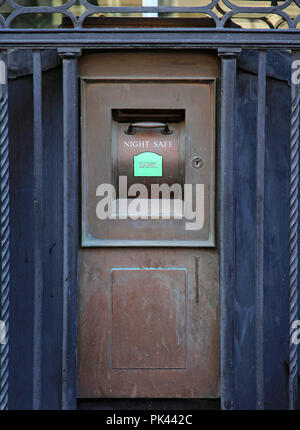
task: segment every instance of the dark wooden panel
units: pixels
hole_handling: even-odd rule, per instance
[[[237,110],[235,139],[235,150],[238,155],[235,177],[236,183],[236,196],[243,196],[243,198],[236,197],[236,282],[234,294],[234,330],[235,336],[233,369],[235,393],[235,407],[239,409],[244,408],[255,409],[256,398],[255,393],[255,359],[254,318],[255,308],[254,303],[255,229],[255,167],[256,131],[256,98],[253,94],[256,83],[256,77],[240,72],[237,78]]]
[[[11,185],[10,189],[11,203],[11,282],[10,307],[11,311],[10,326],[10,364],[9,387],[9,409],[32,409],[32,377],[33,345],[32,341],[33,335],[33,300],[34,296],[33,285],[33,208],[32,201],[33,179],[32,175],[33,167],[32,157],[33,151],[33,136],[32,123],[33,119],[32,100],[32,79],[27,78],[9,83],[9,95],[15,102],[9,104],[10,152],[11,162],[10,166],[11,174]]]
[[[266,143],[265,216],[265,243],[264,247],[265,257],[264,269],[265,273],[264,280],[265,293],[264,314],[265,340],[264,345],[265,387],[265,408],[270,409],[288,409],[288,364],[289,339],[288,332],[289,310],[289,298],[288,294],[289,286],[288,218],[289,204],[289,149],[290,130],[288,125],[290,120],[290,89],[287,81],[274,80],[270,79],[267,85]],[[300,373],[298,369],[298,384],[300,381]],[[278,94],[282,95],[278,102]]]
[[[62,146],[62,71],[60,67],[43,74],[43,101],[44,157],[43,188],[44,197],[43,202],[44,221],[43,230],[44,291],[43,304],[43,350],[42,355],[43,359],[42,404],[42,409],[61,409],[61,401],[62,356],[61,352],[62,344],[62,316],[63,312],[62,297],[62,248],[63,244],[62,229],[62,175],[63,169]]]
[[[265,409],[288,409],[288,404],[288,272],[288,171],[289,124],[290,118],[290,90],[288,85],[290,60],[288,54],[277,52],[268,54],[267,81],[265,196],[264,271],[264,384]],[[254,293],[255,197],[255,172],[257,77],[257,52],[249,52],[242,55],[239,60],[240,68],[237,81],[237,110],[235,148],[238,155],[235,174],[237,215],[236,220],[237,241],[236,248],[236,280],[234,304],[234,370],[235,400],[237,409],[252,409],[256,407],[255,383],[254,326],[255,316]]]
[[[11,195],[12,203],[12,245],[11,249],[12,263],[12,278],[11,309],[13,317],[11,319],[11,343],[10,348],[11,360],[9,408],[14,409],[32,409],[33,329],[33,175],[33,141],[32,76],[10,81],[9,87],[11,100],[10,105],[10,140],[12,163],[11,169],[12,181]],[[42,371],[41,392],[43,409],[59,409],[61,405],[61,373],[62,315],[62,169],[62,119],[61,90],[61,68],[43,73],[43,107],[45,114],[43,118],[44,141],[43,146],[43,211],[44,215],[43,226],[43,252],[42,257],[44,272],[44,289],[42,309]]]

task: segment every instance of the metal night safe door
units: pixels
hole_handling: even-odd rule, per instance
[[[89,54],[80,58],[79,71],[81,80],[82,236],[79,258],[78,394],[82,398],[211,398],[219,396],[219,260],[215,229],[217,222],[215,203],[216,152],[215,147],[216,119],[216,80],[219,74],[219,62],[215,55],[190,52],[123,52]]]

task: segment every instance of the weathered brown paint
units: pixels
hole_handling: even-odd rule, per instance
[[[79,326],[78,359],[78,393],[81,398],[114,397],[179,397],[184,398],[215,397],[219,396],[219,257],[217,248],[152,247],[108,248],[95,247],[79,249]],[[196,182],[214,184],[214,157],[209,142],[214,141],[215,124],[214,109],[215,97],[214,86],[209,85],[219,74],[218,60],[210,54],[184,53],[136,53],[117,52],[87,55],[80,60],[80,75],[85,80],[83,96],[83,126],[84,157],[82,175],[88,175],[88,189],[89,201],[93,201],[95,184],[102,178],[112,179],[113,173],[111,110],[124,108],[149,109],[186,109],[185,138],[190,140],[191,151],[185,162],[185,182],[196,180],[194,175],[201,173]],[[99,228],[95,219],[95,211],[93,207],[88,218],[98,235],[108,240],[124,238],[132,242],[130,246],[139,244],[138,239],[142,237],[174,240],[175,245],[185,238],[193,240],[198,232],[185,236],[184,226],[180,227],[176,223],[151,220],[130,221],[122,220]],[[193,169],[190,158],[206,148],[202,169]],[[178,106],[174,101],[175,95],[185,102]],[[95,161],[85,170],[87,159]],[[215,223],[215,212],[210,214]]]
[[[210,397],[217,397],[219,393],[219,295],[218,254],[216,250],[162,249],[91,249],[87,248],[80,250],[79,340],[78,362],[79,376],[79,396],[92,398],[103,397],[181,397],[185,398]],[[157,269],[162,268],[170,270],[144,270],[132,271],[124,269],[146,268]],[[194,256],[198,258],[198,276],[195,272]],[[179,336],[176,344],[176,328]],[[123,271],[113,270],[119,268]]]
[[[80,61],[80,74],[82,78],[82,207],[82,245],[87,246],[137,246],[213,246],[215,242],[214,228],[215,224],[214,212],[215,192],[215,81],[219,71],[218,61],[212,55],[189,53],[183,53],[177,56],[173,53],[118,53],[112,54],[85,55]],[[184,124],[175,125],[185,138],[178,148],[185,151],[185,160],[184,164],[185,184],[205,184],[205,226],[199,231],[188,231],[185,227],[185,220],[158,220],[154,230],[152,221],[140,220],[105,220],[101,222],[95,215],[95,208],[99,200],[96,196],[96,190],[99,184],[116,182],[116,166],[117,155],[113,149],[118,145],[112,145],[112,141],[117,141],[119,137],[120,125],[113,120],[113,109],[140,109],[182,109],[186,112]],[[202,169],[194,169],[192,159],[199,155],[203,161]],[[134,64],[134,75],[131,69]]]
[[[186,272],[182,269],[128,269],[112,270],[111,285],[111,369],[153,369],[186,368],[187,362],[186,309],[187,303]]]

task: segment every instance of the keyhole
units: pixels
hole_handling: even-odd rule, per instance
[[[203,160],[198,156],[197,156],[192,159],[192,163],[193,167],[198,169],[202,167],[203,165]]]

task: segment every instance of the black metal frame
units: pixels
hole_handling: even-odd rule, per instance
[[[217,49],[222,62],[221,139],[221,187],[220,191],[221,211],[221,278],[221,401],[223,409],[234,409],[233,344],[233,294],[235,283],[235,214],[233,173],[234,169],[234,119],[236,75],[236,59],[242,49],[255,48],[260,50],[259,57],[257,120],[256,233],[256,264],[255,287],[256,319],[256,382],[257,408],[264,408],[263,329],[263,238],[264,228],[263,221],[265,129],[266,69],[266,49],[278,48],[295,50],[300,49],[299,30],[294,29],[300,20],[300,14],[293,20],[283,11],[292,1],[288,0],[281,5],[265,8],[242,8],[224,0],[230,11],[220,20],[211,10],[219,2],[215,0],[207,7],[195,8],[102,8],[89,5],[86,0],[81,0],[81,4],[87,7],[87,12],[78,19],[68,10],[76,1],[70,0],[62,7],[20,7],[12,0],[6,2],[15,10],[7,20],[0,18],[0,46],[2,50],[13,48],[33,49],[34,79],[34,138],[35,252],[34,380],[33,409],[41,408],[41,322],[43,285],[42,276],[43,267],[39,256],[42,215],[41,210],[42,193],[40,188],[42,173],[41,59],[39,50],[46,48],[56,48],[63,59],[64,163],[64,220],[64,256],[63,260],[64,280],[63,286],[62,409],[76,408],[76,348],[77,298],[78,192],[78,124],[77,59],[82,49]],[[299,157],[299,86],[292,82],[291,124],[290,205],[290,366],[289,381],[290,409],[295,408],[297,395],[298,350],[291,340],[294,332],[293,323],[297,316],[298,285],[297,281],[298,267],[298,199],[299,177],[298,161]],[[182,28],[91,29],[81,27],[86,17],[98,12],[173,12],[206,13],[215,20],[216,29]],[[0,317],[8,324],[9,306],[9,213],[7,88],[4,84],[0,105],[1,183],[1,297]],[[237,12],[276,13],[288,22],[290,30],[249,30],[224,28],[225,22]],[[75,29],[35,30],[18,30],[9,28],[13,19],[25,13],[60,13],[71,18]],[[0,409],[8,409],[8,342],[5,347],[1,346]],[[300,0],[295,2],[300,8]],[[296,50],[293,58],[298,58]]]
[[[28,48],[32,49],[57,48],[102,49],[151,49],[155,48],[182,49],[211,49],[226,48],[263,49],[296,49],[300,48],[299,30],[264,30],[189,28],[135,28],[87,29],[24,30],[0,29],[0,45],[3,49],[16,48]]]

